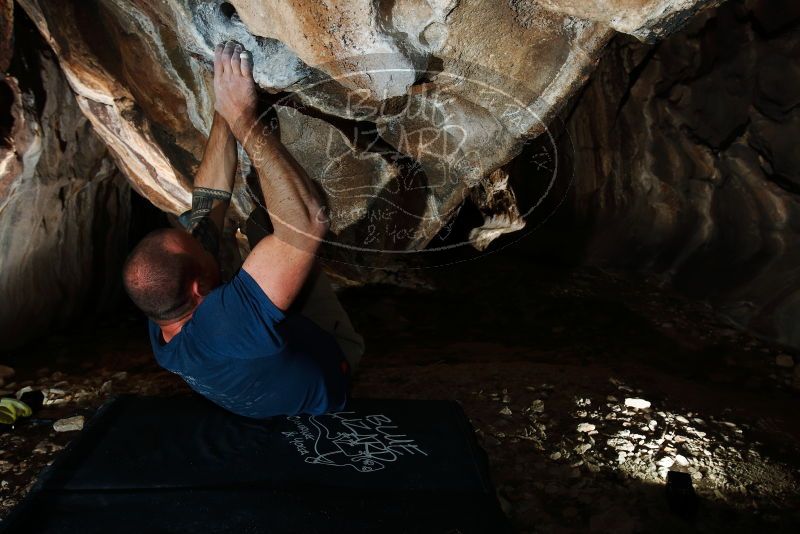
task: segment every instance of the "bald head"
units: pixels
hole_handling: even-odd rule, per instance
[[[215,271],[213,261],[196,240],[184,231],[172,229],[154,231],[145,237],[133,250],[127,260],[123,269],[123,280],[127,292],[135,304],[150,318],[157,321],[167,321],[183,317],[197,306],[197,288],[203,295],[219,283],[218,275]]]

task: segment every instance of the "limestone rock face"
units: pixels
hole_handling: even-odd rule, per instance
[[[52,326],[64,326],[89,311],[108,309],[115,303],[120,289],[119,268],[126,249],[130,205],[128,184],[113,162],[104,143],[98,138],[76,104],[73,94],[51,53],[29,48],[14,59],[21,78],[4,74],[0,80],[5,115],[11,120],[4,121],[0,151],[0,309],[0,333],[3,350],[50,331]]]
[[[588,261],[642,268],[658,272],[695,296],[710,298],[736,321],[784,343],[800,347],[800,155],[796,141],[800,136],[800,7],[797,3],[765,0],[753,2],[733,2],[703,13],[684,31],[651,48],[622,38],[614,41],[567,124],[575,151],[575,212],[589,227]]]
[[[287,146],[328,194],[336,244],[359,251],[417,250],[429,244],[468,196],[497,189],[488,177],[517,154],[526,140],[542,133],[575,91],[583,85],[616,27],[643,36],[647,27],[664,27],[663,21],[709,4],[703,0],[623,0],[583,4],[569,1],[479,0],[131,0],[18,0],[57,55],[81,107],[135,188],[161,209],[177,214],[189,206],[191,182],[198,165],[213,112],[210,69],[215,43],[234,38],[254,53],[254,77],[264,93],[273,95]],[[259,199],[243,185],[235,192],[235,222],[242,223]],[[492,223],[503,226],[481,236],[497,235],[522,227],[511,211]]]
[[[688,19],[704,8],[722,3],[722,0],[707,0],[698,2],[693,0],[526,0],[531,3],[537,3],[555,12],[564,13],[583,19],[606,23],[619,32],[630,34],[644,41],[652,41],[670,34]]]

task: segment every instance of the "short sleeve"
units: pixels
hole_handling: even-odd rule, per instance
[[[241,268],[239,273],[229,282],[212,291],[198,307],[192,319],[184,327],[183,332],[185,339],[194,343],[206,353],[223,358],[250,359],[273,355],[283,350],[285,342],[280,326],[285,317],[284,313],[274,305],[250,274]]]
[[[262,313],[267,316],[271,317],[274,321],[279,322],[285,320],[285,314],[273,303],[251,275],[245,269],[241,269],[235,278],[245,291],[248,297],[252,299],[253,303],[258,306]]]

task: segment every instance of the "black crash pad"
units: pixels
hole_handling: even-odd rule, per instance
[[[488,474],[487,461],[459,404],[450,401],[352,400],[345,412],[320,416],[302,416],[259,421],[232,415],[200,397],[148,398],[122,396],[106,404],[54,464],[45,471],[28,497],[0,527],[1,532],[115,533],[178,532],[305,532],[508,532],[508,524],[499,507]]]

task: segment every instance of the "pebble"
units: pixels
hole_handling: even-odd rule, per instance
[[[780,354],[776,357],[775,362],[779,367],[790,368],[794,367],[794,361],[792,356],[788,354]]]
[[[543,413],[544,411],[544,401],[540,399],[535,399],[537,400],[534,400],[531,406],[531,410],[535,413]]]
[[[83,429],[84,423],[84,416],[75,416],[73,417],[61,419],[53,423],[53,429],[57,432],[63,432],[78,431]]]
[[[550,459],[553,460],[557,460],[561,459],[562,455],[561,452],[556,451],[550,455]]]
[[[11,367],[4,365],[0,365],[0,379],[5,379],[13,377],[15,374],[15,370]]]
[[[112,375],[112,379],[122,381],[127,379],[129,374],[125,371],[121,371]]]
[[[592,445],[588,443],[583,444],[579,445],[574,449],[577,454],[582,454],[586,453],[589,449],[591,449]]]
[[[510,410],[508,406],[504,406],[499,412],[499,414],[508,416],[512,415],[512,411]]]
[[[613,438],[607,441],[607,443],[610,446],[614,448],[618,451],[622,451],[633,452],[635,449],[635,445],[631,442],[627,440],[619,438]]]
[[[583,422],[585,423],[580,423],[577,428],[578,433],[579,432],[591,432],[595,430],[596,428],[594,424]]]
[[[675,463],[676,463],[680,466],[685,467],[689,465],[689,462],[687,458],[682,455],[676,455],[675,459]]]
[[[644,399],[638,398],[625,398],[625,405],[632,408],[639,409],[645,409],[650,408],[651,404],[650,402]]]
[[[674,460],[670,457],[666,456],[658,460],[656,463],[657,466],[665,468],[670,468],[674,464]]]
[[[26,386],[19,389],[16,393],[16,398],[19,399],[26,393],[33,391],[34,391],[32,387],[30,386]]]
[[[59,451],[59,450],[63,449],[63,446],[44,440],[37,444],[33,450],[34,453],[41,454],[47,454]]]

